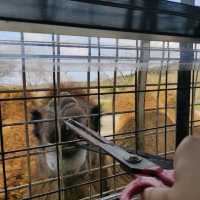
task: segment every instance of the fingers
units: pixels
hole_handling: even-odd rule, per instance
[[[142,195],[142,200],[168,200],[168,192],[169,192],[168,188],[164,188],[158,187],[160,188],[154,188],[153,187],[145,189]]]
[[[160,180],[161,180],[164,185],[171,187],[174,185],[175,181],[175,171],[173,170],[161,170],[163,171],[159,172],[159,176],[158,174]]]
[[[166,186],[161,181],[157,179],[152,177],[142,176],[137,176],[137,178],[128,184],[124,190],[122,192],[120,198],[120,200],[129,200],[136,195],[141,193],[146,189],[144,188],[153,187],[161,188]]]

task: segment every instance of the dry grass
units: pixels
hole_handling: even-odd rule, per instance
[[[9,159],[5,161],[6,178],[7,188],[23,185],[28,183],[27,157],[20,157],[13,159]],[[19,125],[16,126],[3,127],[3,134],[4,152],[23,149],[27,147],[26,142],[25,129],[25,125]],[[3,120],[3,124],[7,124],[25,121],[24,108],[24,101],[2,101],[1,104],[1,113]],[[26,192],[26,188],[12,192],[8,192],[8,199],[20,199],[25,192]],[[30,133],[28,139],[31,147],[37,145],[37,141],[31,133],[31,126],[29,126],[29,131]],[[9,98],[22,97],[22,93],[10,94],[4,94],[0,93],[0,98]],[[4,189],[3,178],[2,161],[0,167],[0,190]],[[15,156],[17,157],[23,154],[24,153],[20,152],[5,155],[5,158],[9,158],[11,156]],[[36,158],[32,156],[30,159],[31,161],[32,170],[34,171],[35,161],[36,163]],[[33,106],[34,102],[28,102],[28,109]],[[0,199],[3,199],[3,195],[4,194],[0,193]],[[16,89],[15,87],[9,89]]]
[[[46,170],[46,174],[41,174],[38,168],[41,167],[39,163],[39,156],[31,155],[29,161],[27,158],[27,151],[22,151],[24,152],[8,153],[5,156],[6,160],[5,162],[6,178],[6,182],[8,190],[14,187],[20,187],[26,184],[26,187],[22,189],[18,189],[13,191],[8,191],[8,199],[11,200],[21,199],[28,194],[28,190],[29,176],[28,163],[30,160],[31,172],[30,170],[31,183],[41,180],[47,180],[48,176],[48,169]],[[32,125],[28,125],[28,139],[26,136],[26,129],[25,125],[17,125],[15,126],[9,126],[3,127],[3,134],[4,152],[20,150],[27,148],[27,139],[29,142],[29,147],[38,146],[38,143],[32,132]],[[24,101],[18,100],[13,100],[9,101],[1,101],[1,113],[3,121],[3,125],[7,124],[16,123],[22,123],[26,121],[25,114]],[[57,181],[53,181],[53,182],[32,187],[33,194],[38,194],[50,192],[56,190],[58,186]],[[28,100],[27,102],[28,120],[30,120],[30,111],[34,108],[42,107],[48,103],[48,99],[38,100]],[[86,185],[78,189],[71,189],[70,192],[66,192],[66,194],[75,195],[79,200],[78,196],[83,196],[84,193],[85,195],[90,188]],[[0,164],[0,199],[4,199],[3,188],[4,190],[4,178],[3,174],[2,161]],[[11,99],[23,97],[23,94],[21,92],[17,93],[10,93],[10,94],[1,92],[0,95],[0,99],[9,98]],[[26,94],[29,96],[43,96],[41,97],[52,95],[48,92],[31,92]],[[21,88],[13,87],[0,87],[0,91],[9,90],[16,90]],[[55,195],[42,197],[41,199],[45,198],[54,200],[57,199]],[[76,90],[71,94],[79,94],[83,92]],[[76,97],[83,100],[88,97]],[[90,105],[92,106],[94,102],[91,98]],[[37,150],[31,150],[31,153],[36,153]],[[14,156],[18,158],[10,159],[8,158]],[[85,181],[85,177],[79,182]]]
[[[154,91],[145,93],[145,110],[152,109],[156,109],[152,111],[145,111],[144,122],[143,128],[147,129],[165,126],[165,121],[167,125],[171,125],[176,123],[176,90],[168,90],[167,93],[164,91]],[[165,152],[175,151],[175,127],[173,128],[164,128],[156,129],[152,131],[142,131],[138,134],[144,134],[144,151],[151,154],[161,154]],[[117,118],[115,138],[117,139],[116,142],[119,145],[129,149],[135,149],[135,138],[130,133],[128,138],[121,140],[122,137],[118,134],[122,134],[125,132],[135,131],[135,113],[129,113],[127,114],[120,114]],[[119,112],[135,110],[135,94],[120,94],[116,96],[115,110]],[[123,175],[109,181],[109,184],[112,189],[115,184],[115,188],[124,186],[132,180],[132,176],[127,175]],[[158,83],[158,74],[154,73],[149,73],[147,79],[147,83],[151,84],[154,83],[154,84]],[[177,73],[170,73],[168,78],[170,82],[177,83]],[[119,167],[114,168],[109,168],[109,173],[113,175],[123,172]],[[194,135],[200,135],[200,127],[196,127],[192,130]],[[158,85],[149,87],[151,86],[146,87],[147,90],[159,90]],[[198,111],[195,110],[194,115],[194,119],[196,120],[200,118]],[[109,157],[107,157],[107,163],[111,164],[113,160]],[[161,83],[165,83],[165,74],[161,78]],[[166,156],[169,158],[173,158],[173,153]],[[159,88],[164,90],[165,86],[164,85]],[[165,107],[167,104],[167,113]],[[168,86],[168,88],[172,88],[172,86]],[[166,149],[164,148],[166,143]]]
[[[8,188],[22,185],[28,183],[27,156],[9,160],[5,161],[6,168],[7,186]],[[26,148],[25,125],[19,125],[21,126],[5,127],[3,128],[4,148],[5,151],[9,151]],[[19,122],[25,121],[24,108],[24,101],[3,101],[1,103],[3,124]],[[164,149],[165,139],[165,129],[160,129],[159,132],[154,131],[146,135],[144,139],[145,152],[154,154],[158,153],[162,153],[166,150]],[[116,127],[116,139],[122,137],[117,135],[123,132],[135,130],[135,115],[130,113],[128,114],[122,114],[117,116]],[[160,109],[158,112],[156,111],[145,112],[144,129],[165,125],[165,109]],[[115,111],[117,112],[134,110],[135,107],[134,94],[118,94],[116,97]],[[145,95],[145,109],[150,109],[159,107],[162,108],[165,107],[166,100],[166,96],[165,92],[159,92],[159,99],[156,92],[147,92]],[[167,129],[167,151],[171,151],[175,149],[175,131]],[[112,96],[108,97],[102,97],[102,105],[105,112],[112,112]],[[176,91],[167,91],[167,106],[174,107],[176,106]],[[135,141],[133,137],[122,140],[115,141],[120,145],[127,148],[135,148]],[[176,113],[175,109],[167,109],[167,124],[174,124],[176,120]],[[10,192],[9,193],[9,199],[20,199],[23,194],[27,192],[27,188]],[[133,177],[125,176],[116,177],[117,183],[116,187],[124,185]],[[37,161],[37,157],[31,156],[31,172],[33,177],[36,171]],[[22,97],[23,93],[16,93],[10,94],[0,93],[0,98],[9,98]],[[28,101],[27,106],[29,110],[38,105],[42,106],[46,102],[38,101]],[[29,125],[29,136],[30,146],[37,146],[37,141],[31,133],[32,127],[33,126]],[[3,180],[2,163],[0,163],[0,190],[4,189]],[[157,75],[155,74],[148,76],[148,82],[153,83],[157,82]],[[13,89],[20,89],[16,87],[0,87],[0,90]],[[194,128],[194,133],[199,135],[200,131],[199,128]],[[194,119],[200,119],[198,112],[195,112]],[[172,81],[176,81],[176,75],[173,75],[170,80]],[[121,172],[121,168],[117,168],[115,173]],[[45,93],[37,93],[37,95],[43,96]],[[0,199],[3,199],[3,194],[0,192]],[[19,156],[23,153],[15,153],[16,156]],[[109,170],[112,175],[113,173],[113,168]],[[11,154],[7,154],[6,157],[12,156]],[[113,179],[109,184],[113,185]],[[111,159],[109,157],[108,162],[110,163]],[[27,95],[36,95],[31,93]],[[112,123],[109,128],[112,129]],[[157,142],[158,148],[155,147]],[[152,89],[158,89],[157,87]],[[29,114],[27,118],[30,118]]]

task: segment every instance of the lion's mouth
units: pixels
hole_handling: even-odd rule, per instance
[[[82,149],[77,146],[73,146],[63,145],[61,149],[62,154],[61,155],[58,153],[61,151],[57,151],[54,146],[54,149],[49,149],[47,150],[45,155],[46,157],[46,162],[49,168],[52,172],[57,172],[58,164],[58,160],[62,162],[64,173],[73,172],[73,173],[78,171],[84,163],[86,159],[87,151]],[[59,155],[61,156],[60,158]],[[61,158],[63,159],[60,159]]]

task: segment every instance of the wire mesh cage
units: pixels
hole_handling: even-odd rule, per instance
[[[165,1],[117,1],[96,0],[44,1],[22,1],[13,3],[12,0],[7,0],[1,2],[0,13],[0,28],[7,31],[0,31],[0,185],[0,199],[21,199],[76,200],[99,199],[104,200],[119,199],[121,191],[133,178],[115,159],[78,136],[65,124],[66,120],[74,120],[87,127],[130,152],[145,154],[159,160],[172,160],[176,147],[186,135],[191,134],[198,135],[200,122],[199,107],[199,61],[200,55],[199,32],[199,8],[186,5],[185,3],[194,4],[194,1],[183,0],[184,5]]]
[[[1,150],[0,193],[1,199],[117,199],[122,188],[133,178],[120,168],[119,163],[98,150],[90,149],[90,144],[80,146],[83,140],[77,137],[63,126],[62,120],[72,118],[85,124],[115,143],[131,151],[142,151],[146,153],[172,159],[175,150],[177,138],[177,119],[180,114],[177,105],[179,90],[189,91],[189,118],[188,126],[191,134],[199,134],[199,97],[198,93],[199,87],[198,62],[200,51],[199,44],[193,44],[193,51],[186,49],[193,54],[193,62],[181,63],[181,49],[179,43],[169,42],[130,40],[110,38],[68,36],[64,35],[23,33],[15,32],[0,32],[1,77],[0,82],[1,88],[0,92],[1,110]],[[190,85],[189,89],[182,86],[178,83],[179,63],[183,65],[182,72],[187,71],[188,66],[191,71],[190,76]]]

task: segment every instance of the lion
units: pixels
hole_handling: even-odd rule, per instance
[[[59,199],[59,195],[64,199],[75,200],[100,193],[99,174],[98,169],[100,160],[97,153],[93,152],[89,152],[85,149],[80,147],[81,142],[79,137],[65,126],[64,120],[72,118],[98,132],[100,125],[100,106],[96,104],[92,98],[88,98],[84,90],[78,89],[72,89],[75,84],[60,84],[59,93],[62,97],[58,98],[54,98],[55,91],[53,87],[49,85],[49,90],[40,92],[26,92],[27,97],[38,97],[34,99],[27,100],[11,101],[3,101],[1,105],[2,109],[1,116],[2,114],[3,124],[7,124],[19,121],[26,121],[27,118],[30,123],[16,126],[3,126],[4,152],[26,149],[30,150],[16,152],[12,154],[5,154],[5,164],[7,188],[8,188],[7,199],[28,199],[30,195],[40,200],[47,199]],[[4,186],[3,171],[0,171],[0,179],[1,199],[6,198],[3,192]],[[22,93],[10,95],[1,95],[1,98],[19,98],[24,97]],[[17,159],[9,159],[9,155],[13,155],[17,155]],[[29,145],[27,148],[27,139],[25,136],[28,130],[28,137]],[[20,188],[16,190],[8,190],[16,186]],[[26,117],[24,113],[26,108],[28,113]],[[69,145],[73,139],[75,145]],[[86,184],[88,180],[94,183]],[[60,140],[58,136],[60,133]],[[3,166],[3,162],[0,165]],[[58,192],[59,188],[61,192]]]
[[[156,98],[151,94],[146,94],[145,99],[145,108],[150,110],[145,112],[145,118],[143,128],[138,134],[138,138],[142,135],[144,142],[142,151],[148,154],[156,155],[165,151],[165,132],[166,134],[166,145],[167,151],[172,151],[175,147],[175,130],[173,127],[174,121],[161,110],[151,109],[156,107]],[[114,143],[131,152],[135,152],[137,144],[136,143],[136,137],[135,133],[136,129],[135,121],[135,113],[124,113],[117,117],[116,124],[116,130],[114,134]],[[108,182],[108,184],[110,189],[121,189],[129,183],[133,179],[133,175],[129,175],[116,161],[116,165],[108,168],[108,172],[109,176],[117,176]],[[135,103],[133,94],[129,93],[125,94],[116,96],[116,111],[120,112],[133,110]],[[106,156],[106,165],[112,165],[113,161],[112,157]],[[165,129],[165,123],[170,126]],[[160,127],[156,130],[155,127]],[[170,158],[170,155],[166,155]]]

